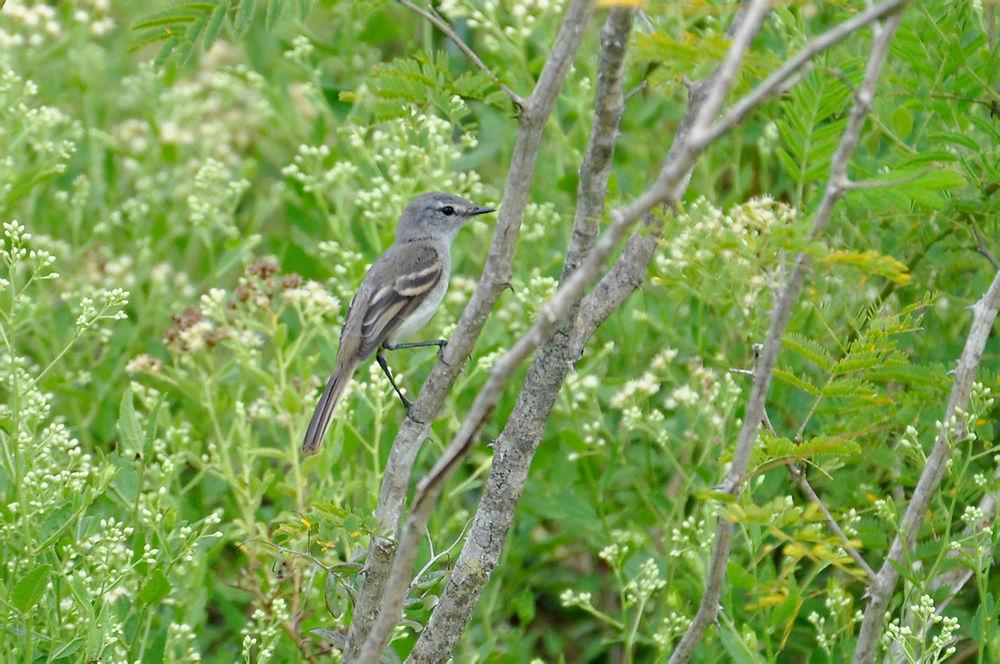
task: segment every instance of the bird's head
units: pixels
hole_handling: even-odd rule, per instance
[[[460,196],[439,192],[431,192],[420,195],[409,202],[402,214],[398,223],[396,233],[397,240],[406,241],[420,239],[453,239],[461,227],[472,217],[492,212],[493,208],[478,205]]]

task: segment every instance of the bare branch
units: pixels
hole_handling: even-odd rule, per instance
[[[808,482],[805,473],[793,463],[787,467],[790,474],[800,489],[817,507],[823,515],[829,528],[841,541],[841,545],[851,558],[866,575],[866,582],[870,584],[875,581],[875,572],[851,543],[849,539],[840,527],[836,520]]]
[[[552,49],[531,96],[525,101],[518,119],[520,123],[495,230],[483,274],[456,327],[442,358],[429,375],[408,417],[401,424],[390,451],[375,513],[385,527],[396,533],[399,529],[399,520],[416,457],[435,417],[460,373],[501,293],[511,280],[514,249],[528,199],[544,127],[579,46],[593,10],[593,3],[588,0],[573,0],[567,10]],[[388,577],[395,545],[391,539],[376,538],[365,564],[361,593],[350,628],[345,659],[354,661],[375,619]]]
[[[973,320],[955,372],[955,380],[935,443],[919,479],[901,523],[899,531],[903,537],[897,535],[884,562],[877,575],[862,622],[853,661],[857,664],[873,662],[887,609],[900,575],[899,570],[916,541],[925,514],[946,470],[947,461],[951,454],[952,438],[963,438],[965,424],[962,416],[956,417],[956,413],[967,408],[975,376],[1000,306],[1000,272],[997,272],[985,294],[973,307]]]
[[[852,34],[900,9],[909,0],[888,0],[878,5],[870,7],[863,12],[831,29],[809,42],[804,49],[791,58],[741,99],[716,123],[702,136],[695,136],[695,142],[713,141],[720,135],[745,120],[752,111],[771,98],[783,88],[786,81],[818,54],[832,47]]]
[[[408,661],[412,663],[443,662],[447,660],[470,617],[491,570],[498,564],[505,538],[533,452],[539,441],[565,375],[573,364],[567,353],[568,336],[576,310],[574,306],[557,324],[554,332],[542,343],[530,367],[513,412],[494,446],[496,456],[468,538],[447,585],[438,602]],[[635,13],[634,9],[616,8],[610,11],[601,32],[601,46],[595,90],[594,119],[587,151],[581,167],[576,211],[572,235],[563,268],[563,281],[589,252],[598,231],[598,221],[603,211],[613,154],[625,101],[622,94],[626,45]],[[511,449],[532,450],[518,455],[508,455]]]
[[[765,403],[783,336],[811,263],[809,256],[801,252],[796,258],[793,270],[774,307],[768,334],[756,366],[754,379],[732,461],[723,487],[725,491],[735,494],[740,490],[745,477],[750,456],[765,409]],[[830,220],[836,203],[844,191],[849,160],[858,142],[865,119],[870,109],[881,70],[888,53],[889,44],[902,18],[901,12],[890,17],[874,41],[866,67],[864,78],[855,96],[849,119],[831,163],[829,180],[813,222],[811,238],[816,238],[824,231]],[[688,661],[709,626],[717,616],[735,527],[733,521],[719,517],[705,591],[695,617],[670,658],[671,664]]]
[[[853,545],[823,502],[808,481],[805,473],[796,464],[792,463],[786,466],[789,473],[799,488],[822,513],[831,531],[841,540],[842,546],[848,554],[865,574],[867,583],[874,583],[875,573]],[[771,434],[777,434],[765,408],[762,421]],[[755,349],[760,348],[755,345]]]
[[[648,79],[644,79],[624,96],[624,101],[627,102],[637,95],[643,92],[648,89],[649,85]]]
[[[973,219],[971,223],[972,230],[977,242],[976,250],[987,259],[996,270],[1000,270],[1000,263],[994,254],[990,251],[982,232],[975,220]]]
[[[625,248],[612,268],[582,302],[578,321],[573,332],[573,345],[581,353],[586,342],[600,324],[620,306],[643,281],[648,265],[654,256],[659,238],[658,230],[654,224],[648,222],[641,231],[633,234]],[[901,0],[889,0],[878,7],[869,9],[846,22],[838,25],[816,38],[784,65],[733,106],[726,116],[712,126],[709,138],[714,138],[746,118],[755,108],[794,83],[811,59],[877,19],[890,13],[901,5]],[[696,83],[690,94],[690,105],[698,105],[701,92]],[[685,118],[678,129],[678,136],[688,132],[694,118]],[[673,148],[667,160],[675,157]],[[679,142],[675,137],[674,148],[679,147]]]
[[[474,65],[489,76],[496,84],[511,100],[519,108],[524,108],[526,100],[519,95],[505,84],[501,82],[497,76],[459,36],[451,27],[445,19],[432,9],[422,7],[408,0],[396,0],[403,6],[425,18],[447,36]]]

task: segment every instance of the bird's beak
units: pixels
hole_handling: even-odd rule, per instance
[[[487,207],[481,206],[475,206],[468,214],[468,216],[475,216],[490,213],[495,211],[494,208]]]

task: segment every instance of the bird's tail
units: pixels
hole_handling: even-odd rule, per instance
[[[356,367],[356,362],[346,362],[337,364],[332,374],[315,409],[305,434],[301,449],[302,453],[308,455],[316,453],[330,425],[332,415],[335,408]]]

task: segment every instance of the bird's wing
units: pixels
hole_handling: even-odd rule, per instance
[[[386,252],[372,269],[371,283],[378,284],[366,300],[363,313],[359,311],[361,315],[359,359],[364,359],[370,356],[429,295],[444,276],[443,272],[444,262],[439,251],[432,246],[423,244],[404,244],[395,246],[392,251]],[[390,275],[396,275],[390,280],[386,279]]]

